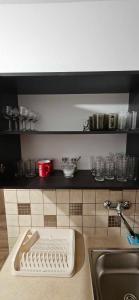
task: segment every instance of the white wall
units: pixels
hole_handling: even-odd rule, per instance
[[[51,3],[26,4],[0,4],[0,73],[13,72],[28,72],[83,71],[108,70],[139,70],[139,19],[138,15],[139,9],[139,0],[134,0],[116,1],[75,1]]]
[[[37,127],[38,130],[82,130],[83,122],[94,112],[111,112],[128,111],[129,94],[94,94],[92,95],[19,95],[18,98],[19,105],[24,105],[40,113],[40,120]],[[55,158],[55,167],[60,168],[60,161],[62,156],[76,156],[81,155],[82,157],[79,168],[84,169],[90,168],[90,157],[93,155],[105,155],[110,152],[125,152],[126,148],[126,135],[109,135],[90,135],[86,136],[80,135],[46,135],[24,136],[21,137],[22,155],[23,159],[34,158]]]

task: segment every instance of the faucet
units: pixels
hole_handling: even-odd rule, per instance
[[[108,209],[113,209],[117,211],[118,216],[120,216],[120,217],[128,231],[130,235],[134,238],[135,238],[135,234],[133,230],[132,229],[123,215],[122,211],[125,209],[129,209],[131,204],[130,203],[129,201],[121,201],[117,203],[113,203],[110,201],[105,201],[104,203],[104,207]]]

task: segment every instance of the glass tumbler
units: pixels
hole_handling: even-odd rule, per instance
[[[136,171],[137,161],[135,157],[129,156],[128,157],[127,172],[127,179],[130,180],[136,180]]]
[[[118,115],[118,129],[121,130],[125,130],[127,125],[127,117],[128,113],[126,112],[120,112]]]
[[[115,174],[115,164],[113,158],[109,156],[108,155],[105,159],[105,174],[104,176],[106,180],[114,180]]]
[[[96,156],[95,165],[95,180],[98,181],[104,181],[104,158],[100,156],[98,156],[97,158]]]
[[[25,166],[25,176],[28,178],[32,178],[36,176],[36,161],[34,160],[29,159],[24,162]]]
[[[127,174],[128,158],[125,156],[127,155],[117,155],[116,162],[116,175],[117,181],[124,182],[128,181],[127,180]]]

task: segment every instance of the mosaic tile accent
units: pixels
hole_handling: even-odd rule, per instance
[[[70,215],[82,215],[82,204],[80,203],[70,203],[69,206]]]
[[[31,205],[26,203],[19,204],[18,202],[18,215],[31,215]]]
[[[52,215],[45,215],[44,218],[44,227],[57,227],[57,220],[56,216]]]
[[[110,200],[116,203],[120,200],[130,200],[132,205],[130,209],[124,211],[125,218],[131,226],[133,228],[139,231],[139,190],[122,190],[118,191],[110,190],[96,190],[92,189],[88,190],[78,190],[4,190],[5,204],[7,226],[9,242],[12,238],[15,241],[19,233],[31,227],[36,227],[41,228],[45,227],[70,228],[74,228],[81,232],[82,232],[89,236],[101,236],[102,238],[106,236],[126,236],[126,230],[123,223],[117,215],[115,211],[109,210],[109,211],[104,208],[103,204],[105,200]]]
[[[108,221],[108,227],[121,227],[121,220],[120,216],[109,216]]]

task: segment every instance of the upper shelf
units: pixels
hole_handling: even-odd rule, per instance
[[[55,134],[76,135],[86,135],[105,134],[134,134],[138,135],[139,133],[139,129],[135,129],[137,130],[108,130],[110,131],[106,130],[86,131],[28,131],[30,130],[26,131],[0,131],[0,135],[36,135],[47,134],[51,135]]]
[[[106,71],[104,72],[76,72],[54,73],[24,73],[4,74],[0,74],[0,89],[1,91],[17,93],[18,94],[79,94],[102,93],[124,93],[129,92],[135,90],[139,87],[139,71]]]

